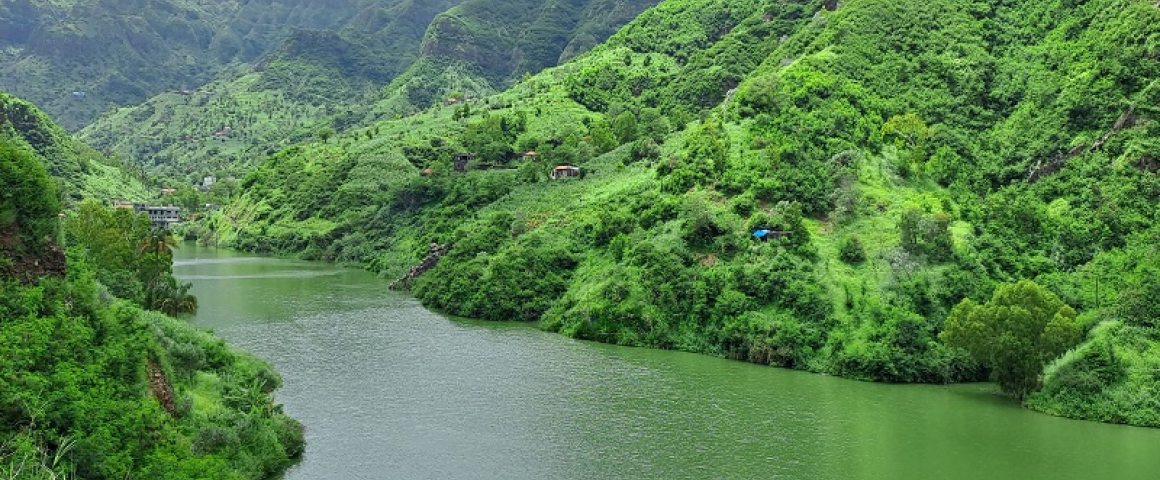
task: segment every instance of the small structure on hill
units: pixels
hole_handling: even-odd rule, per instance
[[[455,171],[460,172],[466,172],[467,168],[467,164],[471,161],[475,160],[476,155],[472,153],[459,153],[454,156],[454,167]]]
[[[177,190],[173,188],[167,188],[169,187],[160,189],[160,194],[164,196],[171,195],[175,194]]]
[[[135,203],[131,205],[135,214],[146,213],[149,217],[151,222],[154,227],[167,229],[173,224],[180,223],[180,208],[173,206],[152,206],[142,203]],[[119,205],[116,205],[120,208],[126,208]]]
[[[758,229],[753,232],[752,237],[761,241],[767,241],[771,239],[776,240],[780,240],[791,236],[793,232],[767,229]]]
[[[424,169],[420,171],[420,175],[424,177],[430,176],[434,174],[434,169],[429,167]]]
[[[217,181],[216,177],[212,176],[205,176],[202,182],[197,187],[199,191],[205,192],[209,190]]]
[[[580,176],[580,169],[577,167],[564,165],[564,166],[556,166],[550,174],[550,178],[553,180],[557,180],[565,178]]]

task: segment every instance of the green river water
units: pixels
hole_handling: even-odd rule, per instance
[[[387,282],[365,272],[318,263],[261,257],[185,244],[176,253],[175,275],[192,283],[201,307],[193,322],[270,362],[285,378],[276,400],[306,425],[307,448],[303,460],[284,476],[289,480],[342,479],[958,479],[1160,479],[1160,430],[1107,425],[1056,418],[1028,411],[996,395],[993,385],[890,385],[859,382],[684,353],[620,347],[577,341],[520,324],[485,323],[451,318],[426,310],[413,298],[386,290]]]

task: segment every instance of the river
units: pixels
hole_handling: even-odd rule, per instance
[[[186,244],[176,251],[175,275],[193,284],[201,309],[192,322],[271,363],[285,378],[276,400],[306,426],[307,447],[303,460],[284,475],[287,480],[358,479],[804,479],[1013,479],[1160,479],[1160,430],[1108,425],[1056,418],[1021,409],[987,384],[943,386],[873,384],[677,352],[627,348],[573,340],[517,323],[486,323],[452,318],[426,310],[414,298],[385,290],[387,282],[363,271],[312,262],[260,257]]]

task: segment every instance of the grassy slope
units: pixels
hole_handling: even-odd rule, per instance
[[[1130,106],[1144,118],[1154,117],[1158,53],[1150,39],[1159,13],[1150,2],[1105,0],[1086,4],[1010,2],[983,3],[850,1],[833,14],[809,5],[691,1],[665,1],[588,54],[473,104],[466,120],[456,121],[457,108],[442,107],[282,152],[245,180],[244,198],[209,225],[211,238],[244,248],[303,253],[312,257],[363,264],[394,277],[420,258],[431,240],[457,245],[439,267],[417,281],[417,295],[427,303],[471,316],[542,319],[546,328],[596,340],[703,352],[866,379],[898,381],[938,381],[978,378],[979,370],[936,339],[948,309],[963,298],[986,299],[997,283],[1033,277],[1080,310],[1087,326],[1116,319],[1113,305],[1154,238],[1158,178],[1145,167],[1157,155],[1155,122],[1137,121],[1097,148],[1082,149],[1039,182],[1024,182],[1030,170],[1103,137]],[[1082,389],[1060,384],[1061,371],[1089,371],[1090,342],[1049,371],[1044,392],[1028,403],[1037,409],[1077,417],[1157,426],[1160,418],[1134,393],[1151,384],[1152,332],[1104,327],[1093,331],[1091,341],[1116,344],[1124,376],[1098,377]],[[480,129],[518,148],[538,145],[543,153],[535,162],[515,162],[516,170],[450,174],[449,155],[471,143]],[[650,122],[662,145],[653,153],[646,141],[631,141],[602,154],[599,129],[627,111],[643,123],[655,107],[676,132]],[[753,244],[747,236],[750,226],[793,225],[797,208],[805,212],[809,243]],[[920,147],[894,141],[882,125],[913,113],[933,132]],[[544,171],[558,163],[575,163],[592,173],[580,180],[543,182]],[[913,246],[903,246],[901,221],[910,211],[926,231]],[[853,235],[864,245],[865,262],[846,263],[840,248]],[[1102,294],[1091,294],[1090,271],[1111,264]],[[498,132],[526,115],[527,129]],[[416,170],[429,165],[437,174],[420,178]]]

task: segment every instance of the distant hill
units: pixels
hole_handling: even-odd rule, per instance
[[[205,174],[242,175],[267,154],[291,144],[313,138],[321,131],[340,131],[403,114],[411,114],[446,100],[447,95],[478,97],[506,87],[526,73],[554,66],[595,46],[656,1],[652,0],[583,0],[543,2],[520,0],[408,0],[381,3],[367,8],[338,28],[293,31],[280,46],[251,64],[226,70],[216,79],[198,88],[159,94],[138,106],[124,108],[100,118],[79,133],[85,141],[147,169],[151,173],[192,183]]]
[[[50,175],[60,183],[59,190],[68,198],[75,200],[90,198],[104,201],[119,198],[135,200],[144,200],[152,195],[138,178],[129,173],[135,170],[109,161],[92,148],[76,140],[32,104],[0,91],[0,136],[13,147],[29,151],[42,163]]]
[[[294,28],[335,29],[355,20],[374,21],[375,11],[405,2],[401,0],[338,0],[322,2],[311,0],[243,0],[231,2],[202,2],[191,0],[112,0],[72,1],[15,0],[0,3],[0,88],[40,105],[68,130],[77,130],[112,108],[136,104],[167,90],[194,89],[216,77],[228,66],[255,61],[281,45]]]

